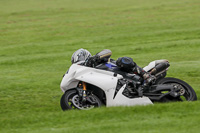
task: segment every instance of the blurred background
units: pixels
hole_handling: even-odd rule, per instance
[[[137,132],[154,131],[159,127],[152,128],[150,123],[146,122],[145,128],[140,130],[139,125],[143,123],[147,117],[142,116],[147,113],[141,111],[149,109],[151,114],[149,121],[153,120],[157,120],[166,124],[160,125],[160,131],[167,132],[166,128],[169,126],[169,121],[173,121],[181,125],[181,122],[195,118],[191,123],[184,123],[186,126],[180,132],[186,131],[187,127],[192,126],[193,132],[199,131],[199,127],[193,123],[198,123],[200,119],[195,117],[200,115],[198,112],[200,105],[199,101],[192,103],[157,104],[155,108],[149,107],[124,108],[120,107],[105,109],[107,108],[98,109],[84,113],[75,111],[70,111],[65,113],[61,111],[60,104],[60,99],[63,94],[60,89],[60,83],[63,75],[71,64],[71,56],[76,49],[83,48],[89,50],[93,55],[104,49],[110,49],[112,52],[112,59],[124,56],[132,57],[139,66],[146,66],[150,61],[161,59],[168,59],[171,65],[168,73],[168,77],[172,77],[179,78],[189,83],[194,88],[199,98],[200,92],[200,0],[168,0],[166,1],[160,0],[63,0],[1,0],[0,3],[0,120],[2,132],[61,132],[66,131],[77,132],[84,131],[85,127],[79,126],[80,122],[87,121],[90,113],[93,117],[89,119],[89,126],[90,132],[101,132],[100,129],[104,128],[104,132],[119,131],[129,132],[132,131],[132,124],[139,124]],[[120,123],[117,127],[110,121],[113,112],[116,112],[122,110],[115,115],[126,114],[121,118],[112,119],[114,123],[125,118],[128,126],[126,131],[123,130],[124,123]],[[180,121],[174,120],[177,114],[173,114],[175,107],[182,113]],[[130,117],[137,117],[130,112],[141,112],[137,118],[139,123],[129,120]],[[96,121],[100,119],[100,125],[95,129],[92,121]],[[107,119],[102,118],[105,117],[102,113],[108,114]],[[76,121],[70,124],[66,121]],[[169,117],[163,115],[168,112]],[[167,112],[162,112],[171,107]],[[98,115],[103,117],[96,117]]]

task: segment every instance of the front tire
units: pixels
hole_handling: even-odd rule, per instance
[[[65,92],[61,98],[60,103],[61,107],[63,111],[66,110],[74,109],[87,110],[91,109],[95,107],[100,107],[102,104],[98,97],[94,95],[88,95],[87,98],[88,98],[94,102],[96,103],[94,104],[92,104],[88,102],[87,101],[86,105],[83,106],[80,99],[78,94],[77,91],[78,90],[72,89],[74,90],[69,90]]]
[[[181,95],[178,99],[168,99],[168,101],[196,101],[197,99],[197,98],[196,94],[194,90],[190,85],[183,81],[179,79],[173,78],[164,78],[160,80],[159,80],[157,84],[170,84],[177,85],[183,88],[181,93],[182,93],[182,97]]]

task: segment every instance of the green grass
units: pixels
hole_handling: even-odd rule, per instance
[[[111,49],[113,53],[112,58],[116,59],[122,56],[130,56],[141,66],[145,66],[151,61],[158,59],[168,59],[171,65],[167,76],[179,78],[189,83],[197,93],[197,98],[200,94],[200,4],[200,0],[169,0],[165,1],[161,0],[109,0],[42,0],[38,1],[32,0],[1,0],[0,3],[0,132],[4,133],[9,132],[71,132],[132,132],[165,133],[174,132],[185,133],[187,132],[198,133],[200,129],[199,123],[200,121],[200,104],[199,100],[195,102],[156,104],[152,106],[123,107],[101,108],[88,111],[72,111],[62,112],[59,103],[62,93],[59,87],[62,76],[69,67],[72,53],[79,48],[86,48],[94,54],[104,49]]]

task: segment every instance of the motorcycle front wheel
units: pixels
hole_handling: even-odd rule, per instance
[[[61,98],[60,103],[61,107],[63,111],[66,110],[74,109],[87,110],[91,109],[95,107],[100,107],[102,104],[98,97],[94,95],[88,95],[87,97],[88,101],[92,101],[92,103],[88,102],[87,101],[84,105],[82,102],[82,101],[77,92],[78,91],[74,89],[72,90],[66,91]]]
[[[179,79],[174,78],[170,78],[166,77],[168,78],[164,78],[160,80],[159,80],[157,84],[167,84],[179,86],[182,89],[179,91],[180,97],[174,99],[174,98],[170,97],[166,97],[165,96],[164,101],[168,102],[175,101],[196,101],[197,99],[197,98],[196,94],[194,90],[190,85],[183,81]]]

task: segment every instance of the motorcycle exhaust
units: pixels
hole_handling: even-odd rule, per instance
[[[156,67],[155,65],[155,69],[154,67],[150,72],[150,74],[154,75],[161,72],[166,70],[170,65],[169,62],[162,62],[164,63],[159,63]]]

